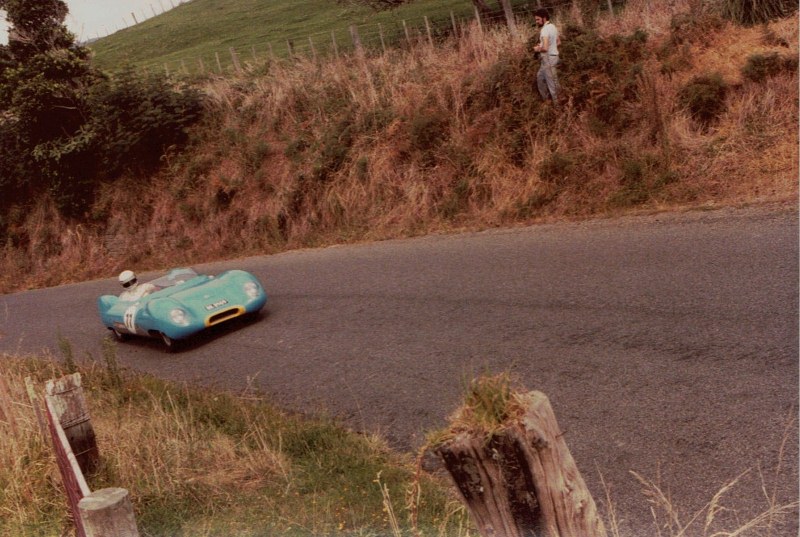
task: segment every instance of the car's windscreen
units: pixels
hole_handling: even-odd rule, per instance
[[[150,282],[153,285],[159,290],[178,285],[195,277],[198,275],[193,269],[175,269],[166,275]]]

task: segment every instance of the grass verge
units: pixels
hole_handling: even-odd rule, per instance
[[[251,393],[232,394],[173,383],[117,369],[114,343],[108,342],[103,362],[78,364],[101,455],[100,469],[88,478],[90,489],[119,486],[129,489],[142,536],[385,535],[412,534],[412,520],[424,535],[469,535],[467,516],[442,480],[416,472],[412,459],[391,451],[380,438],[351,433],[332,420],[321,417],[305,417],[286,413]],[[0,356],[0,373],[7,386],[9,404],[0,407],[0,534],[19,536],[69,534],[71,525],[57,469],[48,443],[43,440],[27,396],[24,379],[29,376],[37,387],[67,371],[50,357]]]

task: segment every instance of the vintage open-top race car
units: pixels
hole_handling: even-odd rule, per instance
[[[240,270],[230,270],[215,276],[198,274],[190,268],[178,268],[170,271],[167,275],[136,286],[138,293],[123,292],[121,296],[105,295],[98,298],[98,307],[102,323],[121,341],[132,335],[161,338],[169,351],[175,350],[179,342],[210,327],[238,317],[257,314],[267,302],[267,296],[259,280],[248,272]]]

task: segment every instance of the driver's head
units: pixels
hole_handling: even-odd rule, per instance
[[[118,278],[119,282],[123,288],[127,289],[137,284],[137,278],[134,272],[130,270],[126,270],[121,272]]]

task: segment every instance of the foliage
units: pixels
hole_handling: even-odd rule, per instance
[[[129,167],[146,173],[155,168],[167,147],[185,142],[185,128],[198,118],[201,110],[199,96],[195,90],[174,89],[162,78],[156,76],[138,77],[129,69],[114,77],[108,77],[94,68],[88,60],[88,50],[74,44],[74,37],[62,26],[67,10],[62,1],[30,2],[7,0],[0,5],[6,8],[12,27],[8,46],[0,46],[0,202],[6,208],[13,202],[24,204],[46,193],[50,194],[63,214],[73,217],[84,213],[93,199],[98,182],[115,177]]]
[[[736,23],[744,25],[754,25],[763,23],[790,15],[798,10],[798,3],[794,0],[721,0],[720,8],[723,16],[728,19]]]
[[[559,80],[575,106],[581,109],[590,109],[593,113],[594,124],[602,128],[609,127],[618,130],[630,125],[629,119],[626,115],[622,104],[637,102],[638,77],[641,72],[641,63],[644,59],[647,35],[644,31],[638,30],[627,36],[615,35],[605,38],[594,32],[570,25],[565,28],[563,41],[560,51],[562,64],[559,68]]]
[[[679,91],[679,101],[681,105],[688,109],[691,115],[703,128],[707,128],[715,121],[725,108],[725,100],[728,90],[728,86],[719,73],[695,76]]]
[[[147,74],[141,75],[129,68],[116,75],[103,79],[89,89],[87,99],[93,113],[85,129],[90,132],[99,140],[97,155],[102,178],[112,178],[127,170],[143,174],[149,173],[158,167],[165,150],[172,146],[184,144],[187,140],[187,128],[201,117],[202,110],[200,92],[194,87],[173,85],[161,75]]]
[[[798,68],[798,58],[795,56],[781,55],[776,52],[762,54],[757,54],[750,56],[742,70],[744,77],[755,82],[761,82],[768,78],[784,72],[796,72]]]

